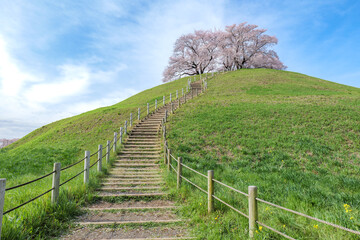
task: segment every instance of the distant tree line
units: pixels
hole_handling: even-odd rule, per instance
[[[246,68],[260,68],[283,69],[287,67],[280,61],[276,52],[271,49],[278,41],[275,36],[265,35],[266,29],[258,29],[258,25],[252,25],[245,22],[237,25],[226,26],[224,31],[219,30],[215,31],[207,30],[208,31],[197,30],[192,33],[181,36],[175,43],[173,53],[169,60],[169,63],[163,73],[163,81],[166,82],[180,77],[201,74],[207,72],[227,70],[236,70]]]
[[[18,140],[20,139],[16,138],[14,139],[0,139],[0,148],[3,148],[9,145]]]

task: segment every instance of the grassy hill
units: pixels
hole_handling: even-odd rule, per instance
[[[229,72],[209,81],[207,93],[189,102],[179,109],[168,124],[169,144],[175,155],[182,156],[186,164],[204,173],[208,170],[215,170],[215,178],[246,192],[249,185],[256,185],[259,189],[259,197],[277,204],[354,229],[360,229],[360,190],[359,159],[360,131],[360,89],[334,83],[292,72],[260,69]],[[135,114],[139,106],[144,110],[147,103],[185,86],[187,79],[185,78],[147,90],[115,105],[98,109],[52,123],[36,130],[14,144],[0,151],[0,178],[6,178],[8,187],[30,180],[52,171],[53,162],[61,162],[64,167],[82,158],[85,150],[96,151],[98,144],[105,144],[129,117],[130,111]],[[84,188],[81,175],[62,189],[60,205],[56,207],[49,205],[49,195],[6,216],[3,223],[3,239],[15,239],[44,238],[66,229],[68,220],[79,213],[78,205],[92,200],[92,192],[98,185],[98,178],[91,177],[90,188]],[[246,219],[216,202],[216,213],[207,216],[206,195],[190,188],[184,183],[180,192],[173,190],[179,201],[188,203],[179,213],[192,220],[194,233],[206,239],[246,239],[248,224]],[[357,239],[351,235],[317,223],[259,204],[259,220],[298,239]],[[52,187],[50,177],[20,189],[6,193],[5,211]],[[215,194],[247,213],[247,199],[222,189],[216,185]],[[62,173],[62,182],[83,169],[84,165],[80,164]],[[281,239],[277,235],[259,229],[256,239]],[[206,180],[195,177],[183,169],[185,175],[206,189]],[[169,178],[169,184],[174,184],[172,174]],[[103,176],[94,171],[90,175]]]
[[[259,198],[356,230],[360,229],[360,103],[360,89],[330,82],[293,72],[259,69],[230,72],[209,81],[207,93],[181,108],[168,124],[170,146],[175,155],[182,156],[185,164],[205,174],[209,170],[215,170],[215,178],[246,192],[249,185],[256,185],[259,190]],[[207,217],[206,196],[199,191],[190,189],[186,184],[178,195],[190,204],[181,213],[186,217],[192,218],[196,234],[207,239],[247,239],[248,220],[216,202],[217,212]],[[259,220],[298,239],[359,239],[354,236],[332,228],[259,203]],[[232,193],[215,184],[215,194],[247,213],[247,199],[241,195]],[[281,239],[278,235],[273,234],[263,228],[257,232],[257,239]],[[185,169],[184,174],[206,189],[206,179],[195,177]]]
[[[137,109],[141,106],[142,116],[146,115],[146,105],[148,101],[151,106],[150,110],[154,109],[154,101],[158,98],[158,106],[162,106],[162,96],[166,94],[167,102],[169,93],[185,87],[188,80],[184,78],[177,81],[165,84],[146,90],[112,106],[101,108],[49,124],[34,131],[8,147],[0,150],[0,178],[7,178],[7,188],[36,178],[52,171],[54,162],[60,162],[63,167],[75,162],[84,157],[84,151],[88,149],[92,153],[97,151],[98,144],[106,145],[106,140],[112,140],[114,131],[119,132],[120,126],[124,126],[125,120],[129,120],[130,111],[133,113],[133,119],[137,119]],[[62,201],[58,207],[50,206],[49,201],[50,194],[9,214],[4,217],[2,239],[27,239],[36,237],[40,239],[45,236],[54,235],[67,228],[66,221],[79,213],[78,205],[91,200],[93,191],[98,185],[98,179],[92,176],[97,175],[96,168],[92,169],[89,188],[84,188],[82,175],[65,185],[61,190]],[[7,210],[38,195],[51,188],[51,176],[39,181],[6,193],[4,210]],[[83,169],[82,163],[61,173],[61,182],[65,181]],[[96,155],[91,159],[91,163],[96,162]]]

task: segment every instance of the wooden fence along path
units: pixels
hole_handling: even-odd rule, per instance
[[[89,182],[91,169],[97,165],[97,171],[102,171],[103,159],[109,164],[110,155],[112,150],[116,155],[118,147],[123,147],[109,176],[104,183],[98,194],[104,200],[97,205],[88,208],[88,213],[78,224],[83,225],[136,224],[163,224],[182,221],[170,210],[176,209],[172,201],[162,200],[162,196],[166,199],[166,193],[159,167],[160,151],[160,143],[159,131],[169,115],[182,104],[201,93],[201,89],[195,88],[191,90],[190,79],[186,87],[155,100],[151,103],[147,103],[146,107],[137,109],[137,119],[133,119],[136,115],[131,112],[129,120],[125,120],[124,127],[120,127],[120,132],[115,132],[112,141],[108,140],[105,146],[99,144],[97,152],[90,154],[90,151],[85,151],[85,157],[66,167],[61,167],[61,163],[54,163],[53,171],[30,181],[14,186],[6,188],[6,179],[0,179],[0,240],[1,236],[2,222],[4,216],[50,193],[52,204],[58,204],[60,188],[77,177],[83,174],[85,187]],[[25,186],[52,176],[52,187],[46,191],[16,206],[4,211],[5,193]],[[130,239],[144,239],[137,236],[169,236],[161,239],[191,239],[186,236],[186,229],[179,227],[164,228],[160,227],[151,232],[140,225],[138,229],[134,230],[133,234],[127,233]],[[60,184],[60,173],[82,163],[84,164],[84,169]],[[93,238],[85,231],[77,231],[69,239],[89,239]],[[108,231],[90,231],[94,239],[105,239],[109,237]],[[122,240],[126,231],[119,232]],[[115,201],[123,202],[118,204],[110,204]],[[112,238],[116,237],[116,233],[111,232]],[[203,81],[203,88],[207,87],[207,83]],[[96,158],[94,162],[90,164],[92,158]],[[124,202],[124,199],[133,199]],[[141,121],[141,115],[145,117]]]
[[[87,208],[87,214],[81,217],[78,223],[81,227],[63,239],[160,239],[192,239],[187,234],[186,221],[178,218],[174,212],[176,209],[175,203],[166,199],[167,194],[160,166],[161,136],[159,135],[161,127],[163,123],[169,114],[185,102],[185,94],[181,97],[178,97],[172,102],[159,109],[145,119],[137,123],[128,135],[109,175],[103,183],[103,186],[97,194],[102,200],[94,204]],[[122,226],[110,230],[106,225],[117,226]],[[125,226],[129,224],[134,224],[129,229]],[[149,224],[156,225],[148,228]],[[95,229],[91,226],[98,226]],[[191,92],[187,97],[191,96]],[[122,140],[120,137],[120,145]]]
[[[176,207],[173,202],[166,200],[166,191],[162,177],[160,167],[161,141],[159,135],[159,128],[162,132],[164,164],[169,171],[173,171],[177,176],[177,188],[185,181],[208,196],[208,213],[214,212],[214,200],[220,202],[249,220],[249,237],[252,238],[259,225],[288,239],[293,238],[259,221],[258,202],[316,221],[360,236],[360,231],[353,230],[283,207],[257,197],[257,186],[248,186],[248,193],[243,192],[215,179],[213,170],[209,170],[207,175],[199,172],[183,163],[182,159],[174,157],[166,140],[166,128],[167,116],[172,113],[182,104],[207,89],[207,77],[201,81],[201,76],[199,81],[186,85],[186,92],[182,89],[180,98],[178,89],[175,93],[170,93],[167,105],[165,96],[161,99],[156,99],[152,105],[148,103],[145,110],[138,109],[137,118],[137,124],[133,126],[133,114],[130,114],[130,118],[120,130],[119,134],[115,133],[112,141],[107,141],[103,156],[103,146],[99,145],[98,151],[90,155],[90,151],[85,151],[85,157],[70,165],[62,168],[60,163],[54,163],[54,171],[31,181],[6,189],[6,179],[0,179],[0,240],[1,238],[1,223],[3,216],[51,192],[51,202],[57,203],[59,195],[59,188],[78,176],[84,173],[84,184],[89,183],[90,169],[97,164],[97,170],[101,172],[104,156],[108,164],[111,150],[116,153],[119,145],[123,145],[120,153],[117,157],[115,165],[98,194],[103,200],[87,209],[87,214],[80,219],[79,224],[85,226],[75,231],[64,239],[112,239],[116,238],[127,239],[189,239],[185,228],[186,224],[178,226],[162,226],[166,224],[185,221],[178,218],[173,212]],[[53,175],[52,188],[16,207],[3,211],[4,201],[6,192],[35,182]],[[242,212],[218,197],[214,189],[215,183],[243,196],[248,199],[248,213]],[[60,172],[84,162],[84,170],[60,184]],[[207,180],[207,189],[202,188],[187,178],[182,173],[184,168]],[[131,223],[137,225],[128,229],[123,227],[115,228],[89,228],[89,225],[119,225]],[[97,160],[90,166],[90,158],[97,155]],[[145,119],[140,121],[140,116],[146,115]],[[158,100],[160,104],[162,99],[162,108],[158,107]]]

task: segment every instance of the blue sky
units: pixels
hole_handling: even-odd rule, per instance
[[[82,1],[46,1],[2,0],[0,6],[0,138],[20,137],[45,124],[103,106],[114,104],[142,90],[161,84],[162,72],[166,65],[176,39],[182,35],[198,29],[221,29],[230,24],[246,22],[268,29],[268,34],[278,36],[279,42],[275,49],[289,70],[353,86],[360,87],[360,1],[311,0],[295,1],[230,1],[222,0],[138,1],[104,0]]]

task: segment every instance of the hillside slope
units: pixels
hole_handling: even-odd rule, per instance
[[[162,98],[165,94],[168,103],[169,94],[186,86],[188,80],[184,78],[170,83],[165,84],[146,90],[112,106],[101,108],[49,124],[34,131],[13,144],[0,150],[0,178],[6,178],[6,184],[7,188],[29,181],[52,171],[54,162],[60,162],[63,167],[75,162],[84,157],[84,151],[89,149],[91,153],[96,152],[99,144],[105,146],[107,140],[112,140],[115,132],[119,132],[119,128],[124,125],[125,120],[129,120],[130,113],[133,113],[134,124],[136,122],[138,106],[142,112],[142,117],[146,116],[146,106],[148,102],[153,112],[155,99],[158,99],[158,106],[162,106]],[[61,188],[61,202],[59,207],[49,205],[49,194],[5,216],[3,222],[2,239],[17,239],[46,238],[51,235],[55,235],[67,228],[68,220],[79,213],[79,205],[92,199],[92,192],[98,185],[98,178],[92,177],[98,174],[95,167],[90,172],[91,177],[89,188],[84,188],[82,175],[76,178]],[[51,176],[42,180],[17,189],[6,192],[4,210],[8,210],[42,193],[51,188]],[[61,183],[78,173],[84,168],[84,164],[79,164],[61,173]],[[96,161],[96,155],[91,160],[91,164]],[[103,167],[106,173],[106,166]]]
[[[259,188],[259,197],[280,205],[357,230],[360,230],[360,187],[360,89],[330,82],[293,72],[259,69],[245,70],[227,73],[209,81],[207,93],[182,108],[172,118],[169,124],[169,142],[174,154],[183,157],[185,163],[205,174],[207,170],[215,170],[215,178],[231,185],[242,191],[247,192],[247,186],[254,185]],[[247,220],[217,203],[216,208],[226,212],[218,212],[203,221],[207,197],[202,193],[184,188],[182,194],[190,199],[190,207],[184,210],[183,214],[193,218],[196,234],[210,239],[235,239],[246,238]],[[260,204],[260,220],[298,239],[356,239],[356,237],[323,225]],[[214,193],[247,213],[247,198],[227,192],[217,185]],[[278,236],[259,228],[258,239],[278,239]],[[185,171],[185,175],[206,189],[206,181],[194,177]]]

